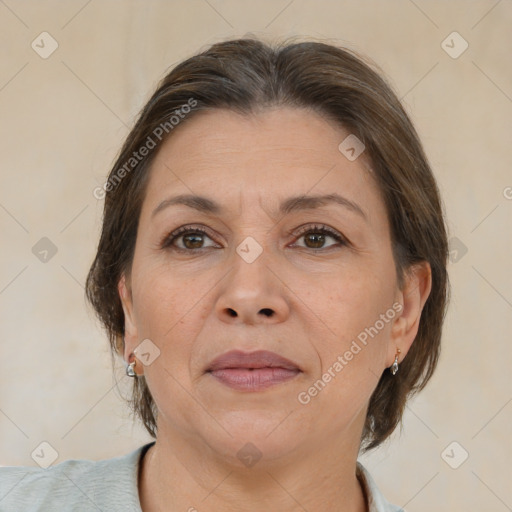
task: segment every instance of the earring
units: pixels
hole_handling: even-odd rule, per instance
[[[136,360],[134,358],[134,361],[127,365],[126,368],[126,372],[127,376],[131,377],[135,377],[138,376],[134,369],[134,368],[136,364]]]
[[[397,372],[399,367],[398,362],[399,355],[401,351],[400,350],[398,347],[397,349],[394,362],[391,367],[391,371],[392,375],[395,375]]]

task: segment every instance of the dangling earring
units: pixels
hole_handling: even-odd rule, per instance
[[[133,362],[132,362],[126,366],[126,372],[127,376],[131,377],[135,377],[138,376],[134,369],[134,368],[136,364],[136,360],[134,358]]]
[[[397,372],[399,367],[398,362],[399,355],[401,351],[400,350],[398,347],[397,349],[394,362],[391,367],[391,371],[392,375],[395,375]]]

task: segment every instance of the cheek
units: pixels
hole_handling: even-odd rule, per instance
[[[140,340],[148,338],[160,349],[160,355],[157,366],[147,368],[147,373],[155,373],[159,368],[164,367],[182,379],[187,378],[192,351],[195,341],[208,314],[208,302],[207,291],[213,286],[199,277],[184,277],[174,272],[165,264],[152,265],[148,262],[141,261],[138,266],[137,279],[134,278],[134,312]]]
[[[347,279],[334,289],[332,285],[329,290],[324,289],[323,300],[318,297],[309,299],[322,306],[319,316],[324,324],[328,326],[329,335],[322,339],[317,338],[316,348],[321,362],[321,367],[315,376],[319,393],[324,395],[323,399],[327,401],[330,396],[343,402],[343,397],[357,401],[366,400],[371,394],[378,381],[383,370],[395,312],[392,306],[394,288],[385,280],[379,280],[374,275],[364,279],[360,276]]]
[[[394,295],[394,289],[392,280],[387,278],[387,272],[382,271],[372,271],[368,268],[354,268],[338,278],[326,280],[315,295],[310,297],[310,302],[319,311],[319,315],[334,336],[329,337],[333,342],[328,345],[338,349],[336,341],[343,347],[367,328],[372,327],[381,315],[391,308]],[[379,331],[384,329],[380,326]]]
[[[186,391],[190,386],[190,375],[189,366],[195,340],[205,314],[204,306],[200,300],[204,293],[198,290],[198,284],[192,279],[185,280],[170,271],[167,265],[151,266],[147,265],[138,275],[137,287],[134,287],[134,296],[135,312],[140,340],[148,338],[158,347],[159,355],[152,363],[144,368],[147,383],[160,414],[171,422],[177,421],[172,411],[180,410],[184,419],[183,425],[193,421],[193,414],[198,412],[191,410],[190,394]]]
[[[331,343],[321,343],[317,344],[321,362],[321,367],[312,377],[297,397],[298,402],[306,407],[312,408],[309,412],[315,416],[322,417],[322,422],[334,429],[348,425],[366,406],[385,368],[386,349],[392,322],[388,323],[380,330],[375,327],[376,321],[368,322],[361,317],[352,320],[347,317],[347,323],[353,335],[344,334],[343,338]],[[372,314],[367,318],[373,318]]]
[[[134,303],[134,311],[140,336],[154,337],[156,341],[161,340],[171,330],[177,327],[176,323],[185,316],[187,311],[191,309],[193,305],[189,304],[193,299],[197,302],[198,295],[192,292],[194,285],[193,280],[185,284],[175,273],[171,272],[167,265],[156,263],[149,257],[134,261],[133,283]]]

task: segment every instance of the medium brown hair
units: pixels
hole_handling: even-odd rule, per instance
[[[387,370],[383,372],[370,400],[361,442],[365,450],[376,447],[388,437],[400,422],[407,398],[423,388],[431,377],[438,362],[442,328],[449,296],[449,285],[446,267],[448,252],[447,237],[439,191],[416,131],[397,97],[380,73],[355,52],[321,42],[300,42],[268,44],[253,37],[216,43],[203,52],[180,63],[164,77],[140,114],[125,142],[106,182],[103,225],[96,256],[87,277],[86,295],[109,334],[112,358],[124,350],[124,315],[118,291],[118,283],[123,273],[129,276],[135,245],[139,218],[151,164],[163,142],[172,135],[171,116],[184,111],[183,106],[194,102],[194,108],[179,123],[186,123],[198,111],[209,109],[227,109],[247,115],[268,107],[284,106],[313,109],[357,136],[365,146],[365,156],[371,160],[373,174],[383,197],[390,223],[393,251],[399,286],[403,286],[404,273],[415,263],[426,261],[431,266],[432,288],[422,312],[417,335],[396,376]],[[156,438],[157,409],[144,378],[135,378],[130,404],[151,436]],[[166,126],[165,134],[145,157],[136,162],[129,159],[151,138],[154,142],[161,126]]]

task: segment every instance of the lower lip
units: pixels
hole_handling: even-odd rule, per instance
[[[277,384],[285,382],[295,377],[301,371],[282,368],[275,368],[265,367],[267,368],[251,369],[242,368],[230,369],[221,369],[208,372],[222,383],[234,389],[242,391],[257,391],[262,390]]]

